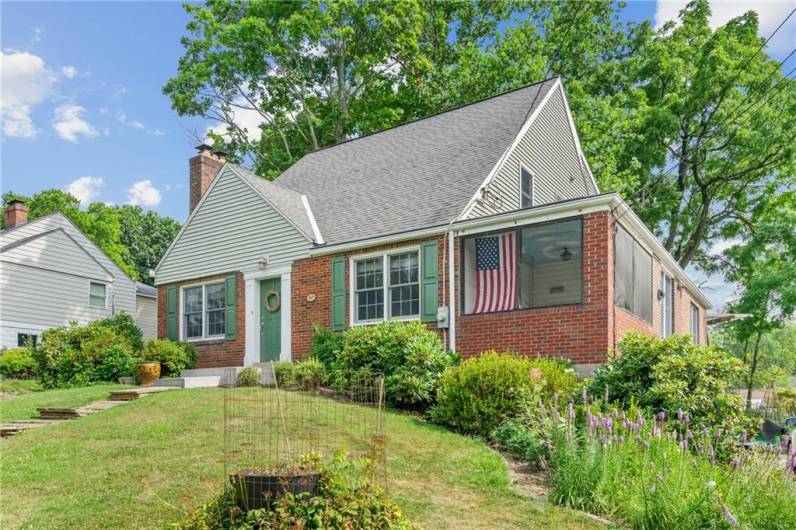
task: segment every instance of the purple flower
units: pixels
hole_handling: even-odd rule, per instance
[[[660,411],[658,414],[658,419],[660,422],[664,422],[666,417],[665,411]]]
[[[571,402],[569,402],[567,407],[567,411],[568,417],[570,420],[574,420],[575,418],[574,404]]]
[[[683,423],[686,425],[690,424],[690,417],[686,414],[683,418]]]
[[[732,465],[732,470],[735,471],[740,465],[740,460],[737,456],[733,458]]]
[[[734,528],[742,528],[738,521],[736,517],[731,513],[727,506],[723,503],[721,499],[717,497],[718,502],[721,508],[723,514],[728,523]]]
[[[640,411],[638,411],[636,417],[636,422],[640,425],[644,425],[645,421],[643,416]]]
[[[678,421],[682,421],[684,416],[682,409],[678,409],[678,410],[676,413],[676,418]]]

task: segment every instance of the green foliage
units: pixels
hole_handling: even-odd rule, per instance
[[[336,359],[338,353],[342,350],[344,343],[344,337],[342,333],[316,325],[313,325],[312,356],[328,367],[332,367]]]
[[[498,426],[492,433],[492,439],[503,449],[515,457],[525,460],[533,469],[539,469],[543,458],[546,458],[547,452],[545,442],[530,429],[520,420],[511,418],[505,421]]]
[[[143,360],[157,362],[161,362],[161,376],[177,376],[184,370],[191,369],[196,363],[198,359],[198,355],[194,346],[189,342],[172,341],[168,339],[149,339],[145,346],[142,355]]]
[[[227,529],[244,530],[262,528],[289,530],[298,528],[339,530],[362,529],[408,530],[416,527],[410,523],[395,504],[387,498],[381,489],[370,484],[372,462],[366,459],[352,459],[340,453],[329,463],[322,466],[318,496],[310,497],[307,493],[297,496],[287,494],[276,501],[272,507],[244,512],[236,505],[234,489],[227,488],[213,501],[192,514],[185,521],[172,525],[175,529],[190,530]]]
[[[382,374],[385,379],[385,395],[388,402],[396,407],[415,410],[426,410],[434,401],[439,378],[457,359],[457,355],[446,351],[438,335],[419,322],[407,322],[391,321],[368,326],[358,326],[347,329],[344,333],[344,344],[334,364],[338,386],[344,386],[356,378],[356,374]]]
[[[72,387],[102,381],[114,381],[119,377],[133,375],[133,368],[142,345],[141,333],[130,315],[122,313],[113,317],[92,322],[85,326],[79,326],[74,322],[67,326],[43,331],[41,343],[31,352],[36,363],[35,374],[45,388]]]
[[[639,417],[623,422],[622,417],[632,418],[627,413],[590,416],[587,424],[580,429],[570,420],[563,423],[554,411],[546,419],[546,428],[552,448],[549,460],[551,489],[550,498],[554,503],[600,514],[606,514],[632,528],[792,528],[796,521],[796,513],[786,507],[796,503],[796,488],[789,473],[773,453],[743,451],[730,465],[717,462],[714,457],[714,450],[722,435],[710,432],[688,437],[688,442],[678,442],[675,433],[663,431],[662,424],[646,420],[642,423]]]
[[[31,348],[22,347],[17,348],[10,348],[3,351],[0,355],[0,374],[5,378],[21,379],[30,377],[33,375],[36,365],[31,352]]]
[[[680,409],[687,414],[693,423],[693,428],[716,428],[735,429],[745,426],[742,401],[732,388],[733,382],[742,375],[744,368],[740,361],[715,348],[695,345],[688,336],[673,336],[663,340],[637,333],[629,333],[618,345],[619,354],[612,356],[607,364],[596,371],[591,386],[591,392],[623,406],[635,404],[655,412],[664,411],[671,417]]]
[[[246,367],[238,372],[237,379],[237,386],[246,387],[250,387],[259,385],[261,378],[261,374],[258,368],[252,367]]]
[[[571,361],[567,359],[545,357],[541,356],[532,360],[531,377],[537,377],[540,388],[540,396],[546,403],[555,398],[565,402],[574,399],[583,387],[584,383],[578,375]]]
[[[752,381],[753,388],[763,388],[772,380],[781,385],[789,385],[791,377],[796,376],[796,325],[787,325],[782,328],[763,333],[759,347],[757,369]],[[710,340],[712,345],[727,351],[735,357],[745,362],[750,358],[750,344],[739,337],[736,333],[738,329],[737,325],[731,323],[711,329]],[[748,383],[748,373],[736,383],[739,387]]]
[[[501,354],[491,351],[467,360],[445,372],[440,380],[436,404],[431,410],[431,416],[435,421],[446,424],[460,431],[487,436],[504,420],[518,415],[526,404],[535,401],[536,393],[536,385],[530,374],[533,364],[529,359],[511,354]]]
[[[124,205],[117,207],[121,225],[120,242],[126,248],[130,255],[132,264],[140,281],[152,285],[154,280],[150,273],[156,267],[180,229],[180,223],[173,218],[162,216],[152,210],[144,211],[138,206]]]
[[[274,363],[274,371],[277,382],[280,388],[308,390],[316,390],[327,383],[329,378],[326,368],[318,359],[311,358],[302,361],[294,362],[282,362]]]

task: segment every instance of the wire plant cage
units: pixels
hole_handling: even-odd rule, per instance
[[[365,475],[370,484],[387,489],[386,444],[383,416],[384,408],[384,381],[382,376],[359,377],[340,385],[339,389],[318,388],[309,390],[281,386],[272,369],[265,375],[270,384],[248,387],[236,386],[236,368],[226,369],[222,383],[225,387],[224,412],[224,477],[236,491],[240,507],[245,510],[263,508],[285,494],[317,493],[323,466],[342,453],[350,460],[355,460],[366,470]]]

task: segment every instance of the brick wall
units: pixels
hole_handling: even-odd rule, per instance
[[[206,368],[236,366],[243,366],[245,351],[245,286],[242,273],[236,271],[236,307],[237,332],[235,340],[218,339],[199,341],[191,341],[200,356],[196,368]],[[159,285],[158,290],[158,338],[167,338],[167,285]],[[224,274],[192,279],[174,284],[178,286],[177,311],[179,316],[182,312],[179,290],[179,286],[210,282],[214,280],[222,280],[229,275]],[[178,316],[178,326],[180,321]]]
[[[457,307],[456,342],[458,351],[465,356],[475,355],[485,350],[511,351],[527,355],[564,356],[579,364],[590,364],[604,362],[608,347],[609,307],[610,278],[612,278],[610,258],[612,244],[609,212],[595,212],[583,216],[583,264],[584,268],[583,303],[549,308],[523,309],[498,313],[471,315],[462,315]]]

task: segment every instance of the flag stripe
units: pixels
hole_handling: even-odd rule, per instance
[[[516,296],[516,268],[515,233],[510,233],[481,238],[476,241],[476,285],[473,312],[478,313],[508,310],[515,308]]]

